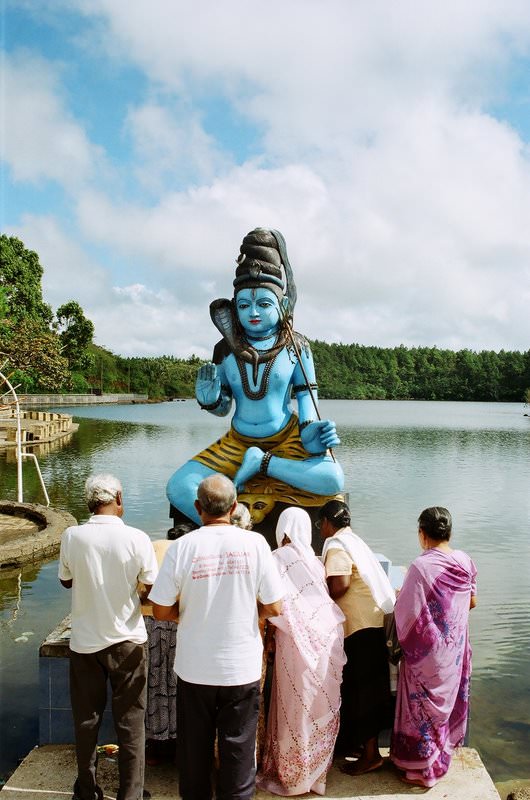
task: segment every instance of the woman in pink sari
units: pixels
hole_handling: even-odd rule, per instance
[[[340,689],[344,661],[343,640],[343,614],[328,594],[323,566],[311,547],[311,521],[307,512],[300,508],[291,507],[281,512],[276,529],[278,548],[273,553],[285,586],[282,614],[270,620],[275,627],[275,660],[266,738],[261,768],[257,778],[257,788],[284,796],[297,795],[312,791],[321,795],[325,794],[327,772],[331,766],[335,741],[339,725]]]
[[[419,541],[424,552],[411,564],[395,606],[396,627],[403,654],[398,682],[396,713],[390,756],[395,765],[404,772],[403,782],[430,788],[447,773],[454,748],[463,743],[467,725],[471,663],[471,651],[468,635],[468,612],[476,603],[476,568],[468,555],[449,546],[452,525],[450,512],[440,506],[424,510],[419,518]]]

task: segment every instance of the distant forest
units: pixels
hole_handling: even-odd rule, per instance
[[[397,399],[522,402],[526,400],[530,383],[530,352],[455,351],[424,347],[418,348],[383,348],[359,345],[331,344],[319,341],[311,341],[317,375],[320,397],[331,399]],[[95,390],[106,392],[133,392],[146,393],[152,398],[193,397],[197,369],[204,362],[196,357],[182,360],[167,356],[155,358],[123,358],[100,348],[92,347],[93,367],[86,375],[87,382]]]
[[[42,269],[37,253],[30,251],[18,238],[0,235],[0,369],[9,373],[11,381],[24,393],[54,392],[145,393],[152,399],[193,397],[197,369],[204,362],[195,356],[181,360],[172,356],[123,358],[93,343],[94,326],[76,300],[70,300],[54,311],[42,297]],[[384,348],[351,344],[331,344],[314,340],[311,344],[314,357],[320,397],[338,399],[396,399],[530,402],[530,352],[443,350],[432,347],[407,347]]]
[[[320,396],[324,398],[369,399],[397,399],[516,402],[527,400],[530,383],[530,350],[523,353],[510,351],[484,351],[476,352],[469,350],[454,351],[429,347],[407,348],[403,346],[392,348],[383,348],[359,345],[330,344],[316,341],[311,343],[317,370]]]

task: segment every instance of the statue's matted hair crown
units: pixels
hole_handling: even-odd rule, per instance
[[[240,247],[240,254],[237,259],[236,275],[233,284],[236,291],[243,288],[252,288],[269,284],[274,292],[283,296],[285,286],[282,271],[282,263],[276,240],[271,231],[261,228],[257,228],[245,236]]]
[[[292,315],[296,299],[296,288],[291,267],[287,255],[285,240],[279,231],[263,228],[256,228],[245,236],[240,247],[240,253],[236,261],[237,265],[235,278],[233,282],[235,293],[241,289],[262,287],[272,290],[280,300],[287,298],[288,302],[287,314]]]

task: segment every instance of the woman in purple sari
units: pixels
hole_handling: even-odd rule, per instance
[[[423,552],[410,566],[395,605],[395,617],[398,636],[403,652],[398,682],[396,712],[391,751],[392,762],[405,774],[401,777],[405,782],[429,788],[445,775],[449,767],[453,750],[463,743],[467,725],[471,663],[471,651],[468,635],[468,614],[476,603],[476,568],[470,556],[449,546],[452,524],[450,513],[443,507],[432,507],[423,511],[419,518],[419,539]]]
[[[306,511],[298,507],[284,509],[279,517],[276,530],[278,549],[273,553],[284,584],[285,591],[281,615],[270,620],[275,630],[275,660],[266,738],[261,769],[257,777],[257,787],[262,790],[285,796],[304,794],[311,791],[321,795],[325,793],[327,772],[331,766],[334,747],[339,725],[340,687],[345,657],[343,647],[343,613],[328,594],[323,566],[311,547],[311,520]]]

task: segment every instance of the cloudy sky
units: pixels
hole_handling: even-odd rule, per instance
[[[54,306],[76,298],[96,325],[96,342],[122,355],[209,355],[218,335],[209,318],[208,305],[214,298],[230,296],[241,237],[258,225],[283,231],[299,292],[294,327],[311,337],[334,342],[451,348],[528,350],[530,343],[530,9],[528,0],[446,0],[442,3],[419,0],[199,0],[4,0],[2,7],[2,231],[17,236],[38,253],[44,268],[44,296]]]

